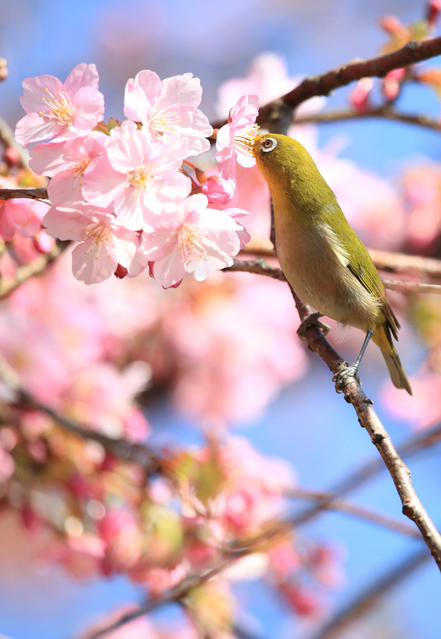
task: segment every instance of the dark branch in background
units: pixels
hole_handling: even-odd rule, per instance
[[[378,604],[380,599],[397,585],[423,565],[430,557],[425,549],[416,552],[412,555],[408,556],[395,567],[377,580],[366,590],[359,595],[354,601],[349,604],[317,633],[313,635],[310,639],[336,639],[342,636],[342,632],[357,619],[364,615]]]
[[[402,113],[387,105],[372,108],[366,111],[360,112],[350,109],[343,109],[330,111],[296,119],[292,124],[317,123],[327,123],[346,120],[372,118],[384,118],[395,121],[424,127],[432,130],[441,131],[441,122],[423,115]]]
[[[142,467],[150,474],[158,472],[164,464],[164,460],[145,445],[137,444],[124,439],[114,439],[103,434],[94,429],[83,426],[61,415],[55,410],[40,402],[26,391],[20,384],[19,378],[15,372],[4,359],[0,357],[0,378],[15,395],[14,399],[10,402],[18,408],[26,407],[40,411],[47,415],[65,429],[87,440],[93,440],[99,443],[109,452],[121,460],[134,463]]]

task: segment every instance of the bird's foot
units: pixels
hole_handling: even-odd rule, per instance
[[[323,331],[324,336],[326,336],[330,330],[330,326],[320,321],[319,318],[324,316],[318,312],[314,312],[303,320],[297,331],[297,333],[301,339],[306,339],[306,330],[312,326],[316,326]]]
[[[335,384],[335,388],[337,393],[343,392],[343,386],[346,381],[350,378],[354,378],[359,384],[361,387],[361,381],[357,373],[359,366],[356,362],[353,366],[349,366],[347,362],[343,362],[338,370],[333,376],[332,380]]]

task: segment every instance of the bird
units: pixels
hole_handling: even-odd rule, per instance
[[[300,298],[316,310],[312,322],[323,326],[318,317],[326,316],[340,323],[361,329],[366,335],[359,357],[353,365],[335,374],[336,389],[340,390],[346,378],[356,376],[367,345],[371,339],[380,349],[386,363],[392,382],[397,389],[404,389],[412,396],[412,390],[392,339],[398,340],[399,323],[388,301],[382,280],[365,246],[350,225],[338,203],[337,198],[321,174],[309,152],[297,141],[287,135],[264,133],[242,138],[242,142],[256,159],[257,167],[267,182],[273,202],[276,252],[283,272],[289,284]],[[300,328],[305,330],[312,320]]]

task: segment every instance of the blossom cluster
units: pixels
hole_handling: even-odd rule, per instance
[[[236,182],[235,169],[236,159],[248,166],[254,163],[253,158],[237,151],[234,139],[236,134],[253,127],[258,111],[257,96],[243,96],[232,110],[230,122],[218,132],[219,175],[208,176],[199,170],[199,183],[183,169],[183,163],[194,166],[185,159],[208,151],[213,130],[204,114],[198,109],[202,94],[200,82],[189,73],[162,80],[152,71],[144,70],[128,81],[125,89],[124,112],[128,119],[121,123],[111,119],[107,125],[103,122],[104,98],[98,87],[98,74],[94,65],[82,63],[73,69],[64,83],[52,76],[46,75],[25,79],[21,103],[27,114],[16,125],[16,140],[23,145],[38,143],[32,148],[30,166],[35,173],[49,177],[48,194],[52,205],[42,221],[47,233],[54,238],[78,242],[72,254],[74,276],[88,284],[104,281],[113,274],[136,276],[148,266],[154,279],[165,288],[178,286],[186,273],[193,273],[196,280],[204,280],[211,271],[231,266],[233,258],[250,238],[239,219],[248,213],[244,209],[222,208],[233,196]],[[25,230],[31,234],[33,227],[29,221]]]

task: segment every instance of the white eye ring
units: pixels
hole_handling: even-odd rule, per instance
[[[270,137],[268,138],[267,138],[262,142],[261,147],[262,152],[269,152],[271,151],[277,146],[278,142],[276,139]]]

